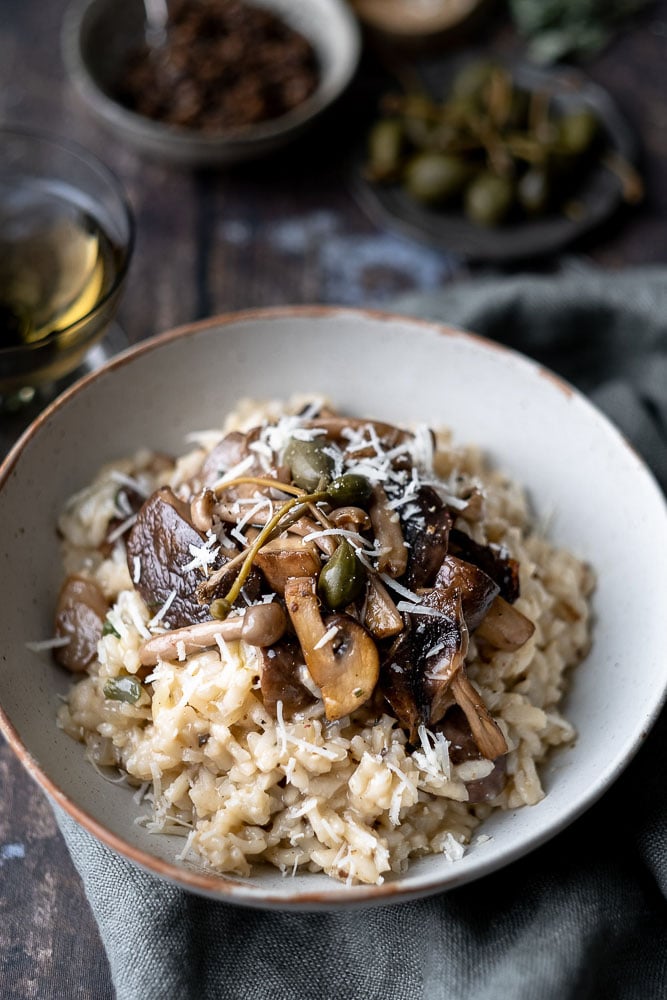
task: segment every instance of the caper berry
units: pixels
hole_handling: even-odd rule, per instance
[[[412,158],[406,166],[404,177],[405,188],[414,199],[427,204],[442,204],[457,196],[461,191],[469,177],[470,171],[468,166],[462,158],[451,154],[436,152],[422,152]]]
[[[318,582],[318,589],[321,597],[332,611],[343,608],[358,598],[364,590],[366,575],[365,570],[352,547],[347,540],[343,540],[337,547],[334,553],[321,569]]]
[[[481,172],[469,186],[465,193],[465,208],[466,214],[470,220],[480,225],[491,227],[498,225],[505,220],[511,210],[514,198],[513,183],[507,178],[498,176],[489,172]]]
[[[333,507],[349,506],[364,507],[372,495],[372,485],[365,476],[349,473],[338,477],[331,482],[327,488],[327,499]]]
[[[399,118],[387,118],[379,120],[372,128],[368,139],[369,153],[368,171],[373,180],[387,180],[395,177],[400,167],[404,136],[403,126]]]
[[[550,193],[550,184],[546,172],[538,167],[532,167],[523,175],[517,186],[517,193],[518,201],[528,215],[542,215],[549,209]]]
[[[139,680],[131,676],[121,676],[109,679],[105,682],[103,690],[105,698],[126,703],[134,704],[139,700],[143,691],[143,688]]]
[[[570,155],[579,156],[587,152],[593,145],[598,135],[599,123],[595,115],[588,109],[584,108],[564,115],[558,123],[558,139],[561,149]]]
[[[317,490],[324,483],[325,487],[329,483],[334,463],[330,455],[326,454],[327,440],[323,438],[316,438],[312,440],[303,440],[291,438],[284,451],[284,462],[289,466],[292,480],[297,486],[310,492]]]
[[[224,598],[216,598],[210,605],[209,610],[213,618],[220,620],[225,620],[231,611],[232,605],[229,601]]]

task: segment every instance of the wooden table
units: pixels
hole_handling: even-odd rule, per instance
[[[354,202],[345,183],[345,164],[351,139],[360,134],[375,99],[379,76],[374,60],[368,57],[348,95],[318,128],[280,157],[225,173],[187,173],[144,161],[113,140],[88,115],[65,78],[57,44],[65,0],[2,0],[0,8],[0,121],[34,127],[76,140],[97,153],[122,178],[137,216],[138,236],[130,275],[118,320],[129,343],[174,326],[216,312],[287,303],[324,302],[381,306],[400,293],[467,277],[472,269],[448,256],[374,228]],[[4,998],[93,998],[103,1000],[113,995],[105,954],[80,884],[46,802],[2,742],[0,746],[0,995]],[[644,206],[622,215],[575,250],[578,256],[608,268],[667,261],[667,0],[662,0],[587,68],[593,78],[609,88],[643,139],[648,194]],[[487,37],[475,40],[510,52],[518,43],[499,17],[487,25]],[[539,264],[544,269],[559,269],[562,259]],[[6,442],[12,426],[0,427]]]

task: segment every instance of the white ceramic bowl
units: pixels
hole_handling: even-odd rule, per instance
[[[284,145],[298,135],[338,98],[353,77],[359,59],[361,47],[359,25],[344,0],[252,0],[256,5],[271,10],[310,41],[318,58],[321,79],[314,93],[300,105],[279,118],[228,134],[205,135],[194,130],[168,125],[133,112],[118,102],[113,95],[119,67],[129,53],[144,40],[144,0],[73,0],[63,20],[62,47],[65,64],[75,87],[92,112],[121,139],[141,153],[182,167],[211,167],[235,163],[261,157]]]
[[[47,410],[29,430],[0,468],[0,571],[5,582],[0,609],[0,629],[3,637],[0,700],[2,729],[30,773],[74,818],[114,849],[157,874],[208,896],[259,906],[298,908],[388,902],[458,886],[507,864],[553,836],[596,800],[613,782],[643,740],[662,703],[667,683],[663,612],[667,604],[667,512],[663,496],[641,461],[606,419],[581,396],[533,362],[490,342],[430,323],[358,311],[306,307],[239,314],[195,324],[140,345],[77,384]],[[57,700],[71,681],[45,657],[27,651],[25,643],[51,634],[54,599],[62,574],[53,519],[71,492],[89,482],[102,461],[132,453],[140,444],[168,452],[182,452],[186,432],[213,426],[243,396],[282,398],[299,391],[324,392],[344,410],[396,422],[422,421],[451,426],[460,442],[478,442],[496,463],[527,486],[538,516],[549,519],[551,537],[589,560],[596,570],[594,650],[574,674],[566,712],[580,734],[573,748],[553,754],[542,773],[547,795],[537,806],[492,816],[483,829],[492,839],[472,849],[457,863],[436,855],[413,862],[406,875],[388,879],[381,887],[348,887],[317,874],[287,878],[264,870],[247,879],[221,879],[174,862],[183,840],[153,836],[133,823],[137,810],[129,788],[104,782],[84,759],[82,748],[55,727]]]

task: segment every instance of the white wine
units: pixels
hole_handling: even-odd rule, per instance
[[[8,184],[0,179],[0,347],[13,347],[40,342],[54,332],[64,331],[85,317],[113,286],[121,263],[122,255],[74,189],[60,183],[31,180]]]

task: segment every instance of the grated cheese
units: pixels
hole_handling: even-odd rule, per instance
[[[49,639],[37,641],[26,642],[24,647],[33,652],[39,652],[58,648],[62,648],[68,645],[71,642],[72,636],[63,636],[61,637],[54,637]]]
[[[111,471],[110,478],[115,482],[130,489],[146,500],[150,494],[149,489],[138,479],[127,475],[116,469]]]
[[[336,626],[333,626],[328,629],[312,648],[317,650],[322,648],[333,639],[340,629]]]
[[[107,535],[107,541],[112,544],[122,537],[134,524],[137,519],[138,514],[133,514],[127,518],[111,532]]]
[[[402,613],[416,614],[443,619],[448,617],[437,609],[405,601],[399,601],[396,606],[398,611]]]
[[[247,456],[238,463],[232,467],[222,476],[211,487],[214,492],[226,482],[241,476],[244,472],[248,471],[255,461],[255,458],[252,454]]]
[[[220,546],[215,544],[218,540],[214,535],[210,535],[202,546],[198,546],[191,543],[188,545],[189,551],[193,558],[187,563],[182,565],[181,568],[185,573],[196,568],[201,570],[207,576],[210,566],[215,562],[220,550]]]
[[[422,599],[419,595],[400,584],[387,574],[383,573],[379,574],[381,580],[385,583],[385,585],[394,590],[401,596],[405,598],[413,604],[416,605],[420,604]]]
[[[442,733],[433,733],[422,723],[418,728],[418,734],[423,752],[413,751],[412,758],[420,770],[436,778],[440,778],[444,776],[447,780],[451,780],[451,767],[449,755],[449,743]]]
[[[172,590],[162,606],[154,616],[148,623],[149,627],[153,627],[159,624],[167,613],[177,595],[176,590]]]

